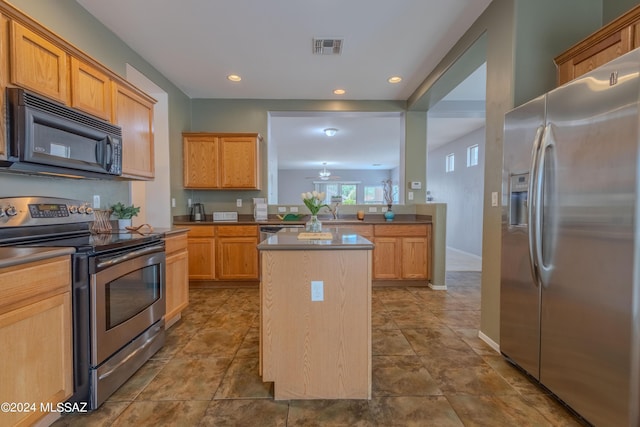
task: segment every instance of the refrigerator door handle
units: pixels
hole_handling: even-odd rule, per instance
[[[545,169],[547,162],[552,161],[553,153],[555,149],[555,140],[553,136],[552,125],[548,124],[545,129],[539,153],[536,175],[535,203],[536,207],[535,218],[535,260],[537,268],[537,273],[540,285],[548,286],[548,279],[553,265],[546,265],[543,250],[543,227],[553,227],[548,221],[544,222],[544,214],[545,208],[544,203],[545,199],[552,200],[549,194],[545,195],[545,188],[549,189],[553,186],[553,182],[549,183],[545,182],[547,178],[554,179],[551,177],[546,177],[545,173]],[[547,248],[551,250],[553,246],[551,241]]]
[[[528,231],[529,257],[531,272],[535,285],[538,286],[540,282],[538,268],[538,264],[536,259],[537,249],[537,233],[538,201],[536,196],[538,192],[537,177],[541,145],[545,130],[544,126],[537,127],[532,149],[530,175],[528,191],[527,216]]]

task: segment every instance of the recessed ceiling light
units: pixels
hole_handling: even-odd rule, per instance
[[[343,89],[336,89],[332,92],[337,95],[342,95],[346,93],[347,92]]]
[[[227,79],[234,82],[238,82],[241,81],[241,77],[238,75],[232,74],[227,76]]]
[[[393,84],[398,83],[402,81],[402,77],[398,76],[392,76],[388,78],[388,82]]]
[[[325,128],[324,131],[325,135],[331,137],[335,135],[337,133],[338,129],[334,128]]]

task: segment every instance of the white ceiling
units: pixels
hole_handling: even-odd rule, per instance
[[[406,100],[489,4],[491,0],[213,0],[76,0],[87,10],[191,98],[358,100]],[[284,129],[271,123],[269,144],[277,144],[279,152],[291,153],[291,167],[296,163],[293,144],[303,138],[312,138],[311,129],[321,129],[328,122],[340,130],[333,143],[350,138],[354,141],[366,141],[366,149],[357,144],[353,161],[370,162],[362,154],[384,149],[394,137],[389,133],[397,130],[397,117],[334,117],[280,117]],[[342,55],[313,55],[313,39],[319,37],[344,39]],[[348,150],[342,145],[341,157],[322,161],[342,162],[348,167]],[[403,82],[393,85],[386,81],[392,75],[402,76]],[[225,77],[230,74],[239,74],[243,81],[234,84]],[[444,129],[462,129],[467,125],[446,123]],[[338,96],[331,92],[337,88],[346,89],[346,95]],[[381,150],[376,158],[383,160],[389,156]],[[473,95],[457,94],[463,100]],[[305,156],[309,158],[309,150],[303,150]]]

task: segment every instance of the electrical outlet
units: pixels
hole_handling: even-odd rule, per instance
[[[369,207],[368,212],[371,213],[376,213],[377,211],[377,207]]]
[[[187,203],[188,203],[188,207],[191,207],[192,205],[192,199],[190,198],[188,198]]]
[[[100,207],[100,195],[93,195],[93,208],[95,209],[99,209]]]
[[[290,212],[295,213],[299,212],[298,211],[298,207],[297,206],[294,206],[290,207]]]
[[[238,198],[236,201],[236,206],[238,207],[242,207],[242,199]]]
[[[171,207],[174,208],[176,207],[176,202],[175,198],[171,198]]]
[[[412,201],[413,199],[414,201],[414,193],[411,191],[409,191],[408,194],[408,200]]]
[[[324,299],[323,284],[324,286],[323,281],[311,281],[311,301],[323,301]]]
[[[278,212],[281,213],[285,213],[287,210],[287,208],[282,206],[279,206],[278,208]]]
[[[381,210],[382,213],[387,212],[388,208],[386,207],[382,207]]]
[[[498,205],[498,193],[496,192],[492,192],[491,195],[491,201],[492,207],[497,207]]]

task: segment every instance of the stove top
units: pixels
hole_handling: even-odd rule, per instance
[[[120,231],[116,230],[110,233],[92,234],[91,225],[95,219],[94,210],[88,203],[80,200],[45,197],[15,197],[13,198],[0,198],[0,246],[74,247],[77,251],[88,252],[99,252],[145,244],[160,240],[162,235],[155,233],[145,233]]]

